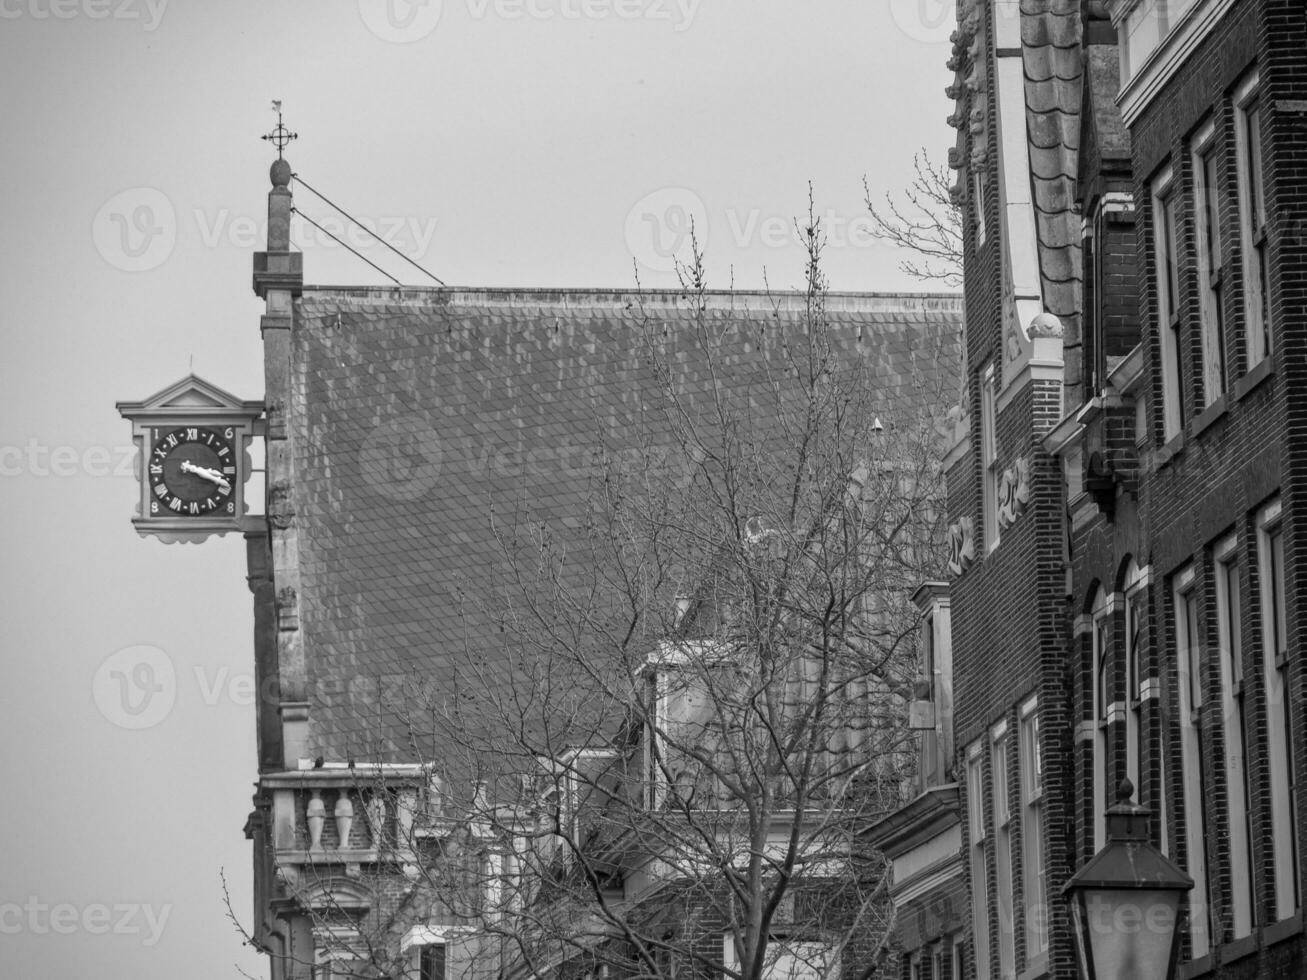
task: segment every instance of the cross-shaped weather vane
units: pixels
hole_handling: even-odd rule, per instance
[[[282,119],[282,100],[272,100],[272,107],[278,116],[278,123],[274,130],[270,133],[264,135],[260,138],[274,144],[278,150],[278,160],[282,159],[282,151],[287,144],[297,138],[298,134],[290,131],[284,126]]]

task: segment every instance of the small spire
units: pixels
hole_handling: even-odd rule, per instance
[[[260,138],[271,143],[278,149],[278,160],[282,160],[282,152],[288,143],[298,138],[298,134],[290,131],[284,126],[282,116],[282,100],[272,100],[272,108],[277,113],[278,119],[277,126],[269,133],[264,135]]]

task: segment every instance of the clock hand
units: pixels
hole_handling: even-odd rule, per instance
[[[190,473],[210,481],[225,489],[231,488],[229,482],[216,470],[199,466],[187,460],[183,460],[180,468],[182,473]]]

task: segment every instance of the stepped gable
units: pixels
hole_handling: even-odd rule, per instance
[[[585,503],[602,473],[594,454],[599,445],[631,450],[630,429],[649,420],[654,381],[641,346],[642,330],[663,334],[668,351],[683,346],[696,320],[686,299],[676,293],[644,294],[434,290],[306,289],[296,304],[292,343],[294,488],[301,581],[300,610],[310,688],[309,753],[331,759],[412,760],[409,726],[396,708],[414,678],[439,679],[468,651],[494,661],[501,649],[495,625],[475,610],[500,587],[492,518],[527,512],[560,534],[576,533],[575,561],[583,561]],[[953,391],[960,357],[961,297],[831,294],[828,317],[850,356],[868,359],[882,385],[887,417],[913,406],[936,381]],[[713,329],[738,338],[716,362],[716,383],[739,387],[757,383],[763,368],[783,356],[785,338],[802,328],[801,296],[782,297],[784,309],[773,311],[770,297],[716,294],[706,316]],[[674,358],[691,401],[713,391],[706,367],[680,352]]]

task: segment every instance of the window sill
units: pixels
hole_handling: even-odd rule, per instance
[[[1223,393],[1210,405],[1194,418],[1192,425],[1192,434],[1196,437],[1200,435],[1219,419],[1223,417],[1228,411],[1227,396]]]
[[[1041,980],[1050,976],[1047,953],[1042,953],[1030,959],[1025,969],[1017,974],[1016,980]]]
[[[1185,437],[1183,432],[1174,436],[1155,452],[1155,464],[1159,469],[1169,464],[1172,460],[1183,452],[1185,445]]]
[[[1268,378],[1274,374],[1274,356],[1268,355],[1255,365],[1233,384],[1231,393],[1236,401],[1240,401],[1256,389]]]
[[[1257,952],[1257,939],[1255,931],[1251,934],[1234,940],[1220,947],[1222,965],[1229,965]]]
[[[1264,927],[1262,931],[1265,945],[1269,946],[1302,932],[1303,928],[1303,918],[1301,909],[1293,915]]]
[[[1215,957],[1210,953],[1197,959],[1181,963],[1176,972],[1177,980],[1188,980],[1208,974],[1215,968]]]
[[[1221,945],[1208,954],[1196,960],[1181,963],[1177,971],[1177,980],[1192,980],[1212,974],[1216,970],[1218,955],[1220,967],[1226,967],[1258,952],[1259,946],[1258,930],[1251,934]],[[1301,912],[1288,918],[1262,928],[1260,932],[1261,944],[1268,947],[1297,935],[1302,931],[1303,923]]]

